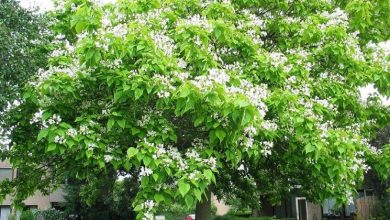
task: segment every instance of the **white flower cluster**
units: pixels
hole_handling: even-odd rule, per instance
[[[191,81],[193,85],[203,91],[207,89],[208,88],[213,86],[213,83],[221,84],[222,85],[226,85],[227,81],[228,83],[230,79],[230,77],[226,72],[225,70],[221,69],[209,69],[208,71],[208,75],[203,75],[195,77],[195,79]]]
[[[320,16],[327,19],[327,22],[324,24],[320,24],[319,28],[322,30],[324,30],[329,27],[332,26],[340,26],[347,27],[348,25],[348,17],[347,13],[340,9],[341,8],[337,8],[331,13],[330,13],[326,11],[321,13]]]
[[[156,20],[160,22],[160,26],[161,26],[163,30],[167,28],[167,20],[165,19],[161,19],[164,17],[163,14],[166,13],[170,12],[172,10],[168,7],[163,8],[150,10],[145,13],[141,13],[135,14],[135,15],[134,19],[135,23],[141,24],[147,26],[151,26],[153,22],[151,21],[156,21]]]
[[[173,92],[176,88],[173,84],[174,79],[168,77],[163,75],[157,74],[156,73],[153,77],[153,79],[161,83],[159,84],[163,87],[157,94],[157,96],[160,98],[165,98],[170,97],[172,90]]]
[[[245,148],[246,152],[247,151],[253,147],[254,143],[255,142],[254,137],[257,133],[257,129],[251,125],[245,128],[244,129],[244,133],[242,143]]]
[[[208,164],[211,170],[216,170],[217,166],[217,161],[215,157],[210,157],[210,158],[203,161],[207,164]]]
[[[143,220],[154,220],[154,217],[152,211],[156,204],[155,203],[153,200],[146,200],[141,206],[142,209],[144,209],[144,215],[142,219]]]
[[[261,142],[262,149],[260,151],[265,157],[270,156],[272,153],[272,149],[274,145],[274,143],[272,142],[266,141],[262,141],[264,142]]]
[[[79,130],[80,132],[80,134],[85,135],[91,134],[92,132],[88,126],[89,125],[81,125]]]
[[[107,33],[110,33],[119,38],[123,38],[122,39],[126,37],[129,31],[128,26],[127,24],[120,24],[122,23],[118,24],[112,27],[107,28]]]
[[[270,54],[269,52],[269,57],[272,65],[276,68],[281,67],[279,66],[283,66],[287,63],[288,59],[283,53],[279,52],[271,52]]]
[[[213,29],[212,25],[209,23],[208,19],[198,14],[196,14],[184,19],[180,20],[177,24],[178,27],[181,27],[194,26],[202,28],[211,33]]]
[[[161,158],[163,156],[167,154],[167,150],[165,149],[163,144],[158,144],[156,147],[157,149],[155,153],[153,154],[152,158],[155,159]]]
[[[381,65],[386,72],[389,72],[390,70],[390,39],[389,41],[381,42],[376,44],[372,42],[370,42],[367,44],[367,48],[371,51],[370,56],[372,60],[373,61]]]
[[[244,12],[249,18],[249,20],[248,25],[253,27],[257,27],[261,29],[265,29],[266,28],[266,24],[264,20],[261,18],[257,16],[253,13],[251,13],[247,10],[244,11]]]
[[[137,121],[137,125],[141,127],[145,127],[149,123],[151,119],[151,115],[147,113],[148,114],[143,115],[140,120]]]
[[[314,102],[321,105],[326,108],[332,111],[337,111],[337,106],[333,105],[335,104],[330,103],[330,101],[326,99],[321,99],[317,97],[314,97],[313,103]]]
[[[104,160],[107,164],[108,163],[112,161],[114,157],[111,155],[104,155]]]
[[[382,152],[382,150],[375,147],[370,144],[368,139],[363,138],[362,140],[361,138],[361,145],[365,147],[366,147],[367,150],[371,153],[377,155],[377,154],[381,154]]]
[[[77,130],[73,128],[71,128],[67,130],[66,134],[71,137],[74,138],[77,134]]]
[[[153,174],[153,172],[150,168],[146,167],[142,167],[140,168],[140,172],[139,174],[140,178],[145,176],[149,176]]]
[[[238,93],[245,95],[250,103],[257,107],[258,110],[261,117],[265,116],[268,110],[268,108],[264,102],[264,101],[268,96],[268,89],[266,84],[255,85],[250,82],[250,81],[246,80],[242,79],[244,80],[240,80],[241,86],[240,84],[240,88],[236,87],[230,87],[228,88],[228,92],[233,94]]]
[[[60,116],[56,114],[53,114],[49,119],[45,120],[43,120],[43,112],[44,111],[40,110],[34,114],[32,119],[30,120],[30,124],[40,124],[43,128],[47,128],[52,125],[56,125],[60,124],[62,120]]]
[[[330,80],[334,82],[344,83],[346,81],[345,77],[338,74],[333,73],[331,72],[325,71],[320,74],[320,78],[326,80]]]
[[[66,143],[66,139],[62,136],[57,135],[56,137],[55,135],[54,142],[54,143],[59,144],[65,144]]]
[[[92,151],[97,148],[97,147],[96,143],[89,143],[87,146],[88,150],[91,151]]]
[[[329,144],[328,140],[327,139],[329,134],[329,130],[333,129],[334,128],[333,123],[332,121],[327,121],[323,123],[319,122],[316,123],[316,127],[317,127],[320,133],[320,135],[321,141],[325,143],[325,144]]]
[[[295,95],[302,95],[310,97],[311,93],[311,88],[310,84],[301,80],[299,85],[297,82],[298,82],[296,76],[292,76],[288,78],[286,83],[285,88],[286,91],[290,91]]]
[[[200,179],[201,173],[200,171],[196,170],[188,174],[188,179],[195,181],[198,181]]]
[[[151,31],[150,36],[154,42],[156,47],[160,49],[163,53],[168,56],[172,56],[174,53],[176,49],[176,47],[175,43],[172,39],[160,32],[152,32]]]
[[[264,120],[261,124],[261,128],[262,128],[269,131],[276,131],[278,129],[278,125],[274,122],[276,121],[267,120]]]
[[[192,142],[192,146],[195,148],[199,149],[203,149],[207,147],[208,145],[209,144],[207,140],[198,138],[195,138]]]
[[[365,155],[363,151],[359,151],[354,153],[354,157],[352,163],[353,165],[348,167],[355,173],[362,169],[363,170],[366,172],[371,168],[366,164]]]

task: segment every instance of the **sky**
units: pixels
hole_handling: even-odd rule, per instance
[[[22,6],[26,8],[37,7],[43,12],[46,11],[53,9],[54,5],[52,1],[53,0],[18,0]],[[115,0],[96,0],[94,1],[100,2],[104,4],[105,3],[113,2]]]
[[[42,11],[47,11],[51,9],[53,9],[54,6],[52,1],[50,0],[19,0],[21,6],[25,8],[38,7]]]
[[[19,0],[21,5],[26,8],[36,7],[40,8],[38,9],[43,12],[46,11],[53,9],[54,6],[52,1],[50,0]],[[366,100],[370,95],[370,94],[374,94],[378,92],[377,91],[373,86],[372,84],[371,84],[366,87],[360,89],[362,100]],[[382,97],[382,102],[386,105],[390,105],[390,98],[388,97]],[[105,3],[112,2],[115,0],[97,0],[100,2]],[[390,48],[390,41],[386,41],[384,46]]]

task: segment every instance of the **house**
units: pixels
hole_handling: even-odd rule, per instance
[[[278,218],[289,218],[299,220],[319,220],[323,219],[330,220],[356,220],[358,216],[359,219],[368,220],[372,214],[376,203],[376,198],[373,194],[372,190],[366,189],[358,190],[359,194],[354,200],[354,203],[337,208],[335,199],[329,198],[321,204],[314,203],[308,200],[304,197],[300,197],[299,193],[286,199],[278,206],[273,206],[269,204],[264,204],[260,213],[264,216],[275,216]]]
[[[355,199],[354,204],[346,205],[339,208],[335,206],[336,202],[335,199],[328,199],[321,204],[317,204],[310,201],[304,197],[300,196],[298,191],[294,195],[290,196],[282,201],[280,205],[274,206],[265,200],[262,203],[262,207],[258,214],[261,216],[267,216],[271,217],[274,216],[281,219],[302,220],[354,220],[358,218],[364,220],[368,220],[372,214],[377,200],[373,193],[373,191],[368,189],[358,190],[359,194]],[[230,207],[226,206],[222,201],[217,201],[215,196],[212,201],[217,208],[217,215],[223,215],[227,213]]]
[[[23,201],[27,208],[35,208],[45,210],[43,209],[55,208],[59,203],[64,202],[63,189],[59,188],[48,195],[44,195],[38,191],[32,196]],[[12,179],[16,177],[17,173],[15,169],[13,169],[9,163],[4,161],[2,163],[0,160],[0,182],[6,179]],[[11,209],[12,197],[7,197],[0,206],[0,220],[8,220],[8,217],[12,210]]]

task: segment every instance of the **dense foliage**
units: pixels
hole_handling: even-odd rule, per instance
[[[131,205],[137,192],[138,187],[137,182],[129,178],[118,181],[110,177],[104,177],[99,179],[99,183],[94,186],[94,192],[91,192],[86,184],[81,181],[76,180],[70,181],[68,180],[65,186],[65,201],[64,206],[65,212],[69,216],[76,220],[80,219],[89,220],[135,220],[135,213],[132,209]],[[85,201],[84,193],[93,193],[93,198],[88,201]]]
[[[139,180],[140,188],[133,204],[139,219],[151,219],[158,205],[178,201],[192,208],[209,188],[219,196],[238,195],[255,202],[265,196],[276,202],[281,194],[299,186],[314,201],[336,196],[341,203],[349,202],[371,164],[376,168],[389,166],[388,149],[378,150],[368,143],[375,129],[389,123],[389,111],[375,96],[366,102],[360,101],[359,88],[372,82],[383,95],[389,95],[389,49],[378,41],[388,40],[389,6],[383,1],[373,1],[363,4],[358,0],[348,1],[310,0],[301,1],[237,0],[210,1],[199,0],[118,0],[116,4],[101,5],[87,0],[62,1],[54,15],[57,20],[53,30],[58,34],[52,43],[55,48],[50,59],[49,68],[39,73],[26,89],[21,100],[3,114],[3,125],[9,129],[8,137],[13,141],[2,150],[2,158],[8,158],[22,173],[15,180],[1,183],[0,195],[15,194],[17,202],[38,189],[43,190],[52,184],[52,179],[77,178],[92,186],[96,184],[101,176],[112,172],[130,175]],[[378,169],[385,177],[389,172],[384,169]]]
[[[38,69],[44,67],[47,63],[47,56],[48,50],[47,45],[50,41],[45,18],[41,15],[35,14],[19,6],[18,1],[12,0],[0,0],[0,111],[4,108],[7,103],[14,100],[19,94],[21,89],[31,76],[36,74]]]

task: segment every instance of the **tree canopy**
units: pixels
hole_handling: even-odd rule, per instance
[[[114,4],[105,4],[84,0],[62,1],[53,15],[56,20],[53,30],[57,35],[52,43],[54,48],[47,69],[40,71],[24,90],[23,97],[13,107],[2,113],[3,127],[8,127],[10,143],[4,147],[1,156],[8,159],[22,173],[14,180],[1,183],[0,195],[13,194],[19,202],[37,189],[46,190],[52,183],[51,179],[60,180],[69,177],[81,179],[93,187],[103,173],[134,175],[141,186],[133,203],[139,219],[151,219],[157,205],[180,201],[190,207],[204,199],[202,195],[211,190],[222,196],[232,193],[240,194],[244,191],[273,198],[298,186],[313,200],[320,201],[334,196],[342,203],[350,202],[368,169],[384,157],[388,150],[378,150],[370,145],[369,140],[378,128],[389,124],[389,109],[382,105],[377,96],[365,101],[360,100],[359,88],[372,82],[382,95],[389,95],[389,48],[381,47],[381,41],[389,40],[389,5],[384,1],[340,1],[318,0],[293,1],[287,0],[229,0],[217,1],[193,0],[119,0]],[[389,161],[383,160],[384,166],[389,167]],[[381,170],[384,176],[388,174],[386,170]]]
[[[36,14],[23,8],[14,0],[1,0],[0,3],[0,111],[4,108],[7,103],[17,98],[24,83],[26,83],[31,76],[36,74],[38,69],[45,66],[47,62],[47,55],[48,51],[47,44],[51,41],[48,37],[48,30],[46,27],[46,22],[42,15]]]

